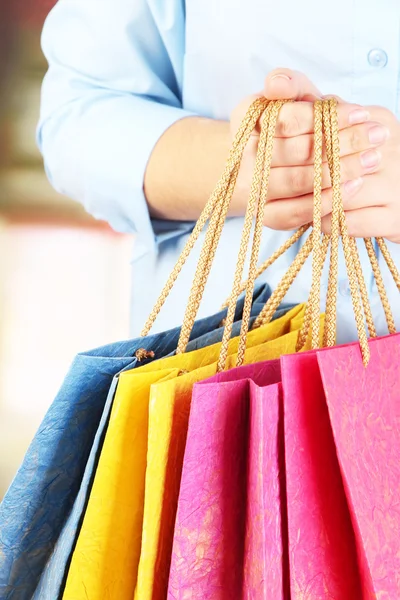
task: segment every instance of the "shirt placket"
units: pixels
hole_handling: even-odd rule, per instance
[[[353,102],[364,104],[385,106],[394,112],[398,109],[397,105],[399,62],[399,27],[400,3],[395,0],[384,0],[378,4],[375,0],[354,0],[354,29],[353,60],[354,70],[353,93]]]
[[[364,105],[376,105],[386,107],[399,116],[399,66],[400,48],[399,44],[400,14],[400,3],[394,0],[385,0],[378,5],[374,0],[353,0],[354,37],[353,56],[354,78],[352,88],[352,101]],[[367,253],[359,244],[362,258],[363,269],[369,288],[372,304],[376,303],[378,293]],[[379,261],[380,259],[380,250],[375,240],[374,247]]]

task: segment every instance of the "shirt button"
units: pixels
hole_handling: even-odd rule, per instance
[[[385,67],[388,61],[388,57],[385,51],[381,49],[373,49],[369,52],[368,57],[368,61],[371,66],[375,68],[381,68]]]
[[[351,296],[351,292],[350,287],[348,280],[342,280],[339,284],[339,294],[345,297],[349,297]]]

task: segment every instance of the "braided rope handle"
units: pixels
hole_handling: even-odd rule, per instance
[[[316,349],[319,345],[319,334],[320,280],[326,256],[327,240],[326,235],[321,244],[321,203],[322,181],[321,173],[322,157],[321,132],[324,136],[333,192],[330,244],[330,259],[326,305],[326,315],[323,339],[323,346],[333,346],[336,342],[336,312],[338,281],[338,264],[339,242],[342,241],[347,273],[349,280],[354,315],[364,364],[368,364],[370,354],[365,327],[366,322],[370,337],[376,337],[376,332],[356,241],[348,235],[346,220],[341,194],[339,134],[337,118],[337,101],[332,98],[315,102],[315,158],[313,233],[305,245],[312,239],[312,252],[313,258],[311,291],[307,306],[302,330],[299,335],[297,350],[301,351],[311,331],[311,346]],[[364,239],[372,269],[377,285],[390,333],[396,333],[393,316],[389,303],[382,276],[371,239]],[[400,279],[398,271],[383,239],[377,237],[377,242],[397,286],[400,292]],[[272,317],[277,303],[272,296],[256,321],[255,326],[265,325]],[[300,252],[273,294],[281,297],[283,292],[287,291],[287,280],[295,264],[299,262]]]
[[[341,192],[340,155],[336,99],[316,101],[314,117],[314,205],[312,231],[253,325],[258,327],[268,323],[310,255],[312,256],[312,281],[302,329],[298,337],[297,351],[301,350],[310,335],[312,348],[317,348],[322,340],[323,346],[333,346],[336,342],[336,314],[338,279],[339,246],[342,242],[354,313],[364,364],[368,364],[369,352],[365,322],[370,336],[375,338],[376,332],[356,242],[348,234]],[[245,217],[232,291],[224,306],[228,308],[217,371],[225,369],[237,300],[240,294],[245,290],[245,299],[236,365],[243,365],[255,280],[306,233],[311,224],[305,225],[295,233],[261,266],[257,266],[263,228],[263,213],[268,190],[276,124],[279,111],[284,101],[268,101],[259,97],[250,107],[235,137],[225,170],[203,211],[142,331],[143,336],[147,335],[203,229],[209,222],[192,286],[179,340],[177,353],[185,351],[200,304],[222,232],[235,186],[244,150],[257,123],[261,120],[260,135],[248,204]],[[331,226],[331,235],[322,235],[322,211],[321,207],[323,146],[324,140],[333,192]],[[395,333],[394,321],[372,241],[365,238],[365,244],[384,310],[390,333]],[[329,249],[330,251],[325,325],[322,339],[320,329],[321,277]],[[383,239],[377,237],[377,243],[400,293],[400,274]],[[247,282],[241,283],[251,236],[252,240]]]
[[[237,263],[235,279],[228,309],[222,347],[227,349],[232,328],[237,299],[242,291],[240,285],[253,224],[253,215],[257,214],[249,275],[249,279],[253,284],[246,283],[247,289],[254,288],[254,283],[257,276],[257,262],[262,232],[262,214],[268,187],[269,172],[272,160],[272,149],[277,117],[283,101],[271,103],[265,99],[259,98],[250,107],[235,137],[227,164],[223,174],[200,217],[154,307],[141,333],[142,337],[148,334],[169,294],[188,257],[208,220],[208,227],[193,281],[178,344],[177,353],[184,352],[187,346],[222,232],[233,193],[244,149],[258,121],[263,117],[256,159],[255,169]],[[248,292],[245,302],[243,320],[248,323],[251,309],[251,299]],[[248,325],[242,328],[243,339],[239,347],[239,354],[244,355],[245,341]],[[277,252],[270,264],[279,258]]]
[[[141,333],[143,337],[148,334],[176,281],[194,246],[207,222],[211,218],[210,224],[212,231],[226,196],[233,192],[232,180],[236,182],[238,170],[243,153],[253,131],[265,108],[265,104],[260,100],[256,100],[249,109],[238,130],[234,140],[226,166],[223,173],[200,216],[182,252],[144,326]],[[209,238],[204,243],[196,274],[201,273],[206,263],[210,246]],[[197,278],[193,283],[192,293],[196,290],[196,297],[198,287]],[[213,233],[209,236],[213,238]]]

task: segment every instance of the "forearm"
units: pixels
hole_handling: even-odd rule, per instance
[[[205,118],[191,117],[182,119],[173,124],[162,136],[156,145],[150,157],[145,174],[144,188],[151,215],[156,218],[178,220],[196,220],[204,207],[223,170],[228,155],[231,142],[229,123]]]

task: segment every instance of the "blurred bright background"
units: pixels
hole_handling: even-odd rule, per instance
[[[55,0],[0,0],[0,500],[8,486],[46,410],[54,397],[75,354],[81,351],[128,336],[129,316],[131,237],[117,234],[106,225],[89,217],[79,205],[53,191],[45,177],[41,158],[35,143],[35,131],[39,110],[41,81],[47,66],[40,49],[40,34],[44,20]]]

